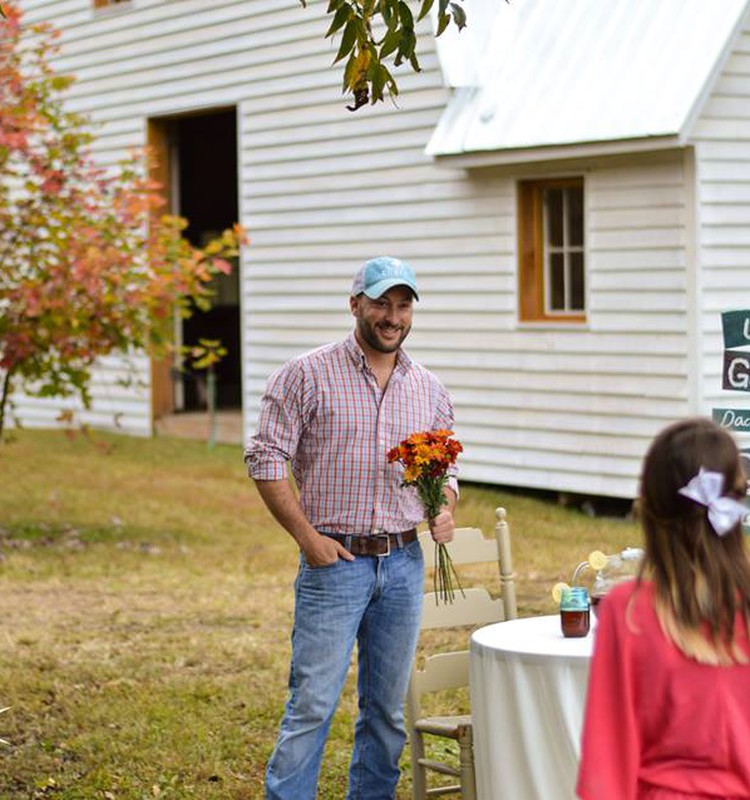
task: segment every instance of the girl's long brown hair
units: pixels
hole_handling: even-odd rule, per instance
[[[743,473],[737,448],[730,434],[705,418],[690,418],[668,426],[654,440],[644,460],[639,505],[645,537],[645,555],[638,580],[646,575],[654,581],[656,592],[656,609],[665,632],[685,654],[703,663],[713,664],[746,663],[749,655],[736,646],[734,634],[738,611],[750,625],[750,566],[740,524],[722,537],[718,536],[707,519],[707,508],[678,493],[702,468],[724,475],[724,493],[742,499],[745,495],[746,479]]]

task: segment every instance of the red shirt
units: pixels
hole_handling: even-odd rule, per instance
[[[644,581],[638,590],[634,581],[615,587],[600,605],[588,691],[577,792],[581,800],[635,800],[639,798],[668,798],[680,796],[730,798],[750,798],[750,665],[714,666],[700,664],[684,655],[663,632],[654,609],[654,585]],[[749,654],[747,625],[737,616],[736,641]]]

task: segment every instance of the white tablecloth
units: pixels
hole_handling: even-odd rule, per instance
[[[594,634],[581,638],[563,638],[558,615],[513,620],[484,627],[472,634],[470,678],[478,800],[570,800],[574,798],[587,681]]]

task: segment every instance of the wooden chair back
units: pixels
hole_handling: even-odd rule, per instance
[[[413,796],[418,800],[439,794],[460,793],[465,800],[474,800],[476,793],[474,776],[471,715],[444,715],[427,717],[423,716],[423,700],[426,694],[469,686],[469,650],[465,650],[430,653],[419,666],[416,661],[411,676],[406,705],[412,760]],[[497,508],[496,513],[497,520],[493,538],[486,538],[479,528],[459,528],[448,551],[455,566],[493,562],[497,564],[501,596],[494,599],[485,587],[470,587],[456,592],[453,604],[437,603],[435,593],[427,592],[423,599],[421,631],[467,627],[471,629],[517,616],[515,584],[510,542],[510,532],[504,508]],[[426,758],[425,734],[456,740],[459,746],[459,762],[457,766],[442,760]],[[419,535],[426,566],[435,567],[435,545],[427,531]],[[457,782],[448,786],[427,788],[428,771],[455,777]]]

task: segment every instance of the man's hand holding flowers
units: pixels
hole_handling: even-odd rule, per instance
[[[448,472],[463,449],[459,441],[452,438],[454,432],[447,430],[438,430],[412,434],[387,454],[389,462],[400,462],[404,468],[403,486],[414,486],[423,505],[432,537],[435,543],[435,589],[436,601],[452,602],[454,598],[454,580],[461,592],[461,586],[445,545],[454,539],[455,527],[452,512],[456,502],[456,495],[448,485]]]
[[[430,532],[434,541],[439,544],[446,544],[453,540],[455,532],[455,525],[451,510],[442,510],[437,516],[428,520]],[[449,498],[450,506],[454,505],[455,499],[451,502]],[[451,490],[447,488],[446,492],[453,494]]]

